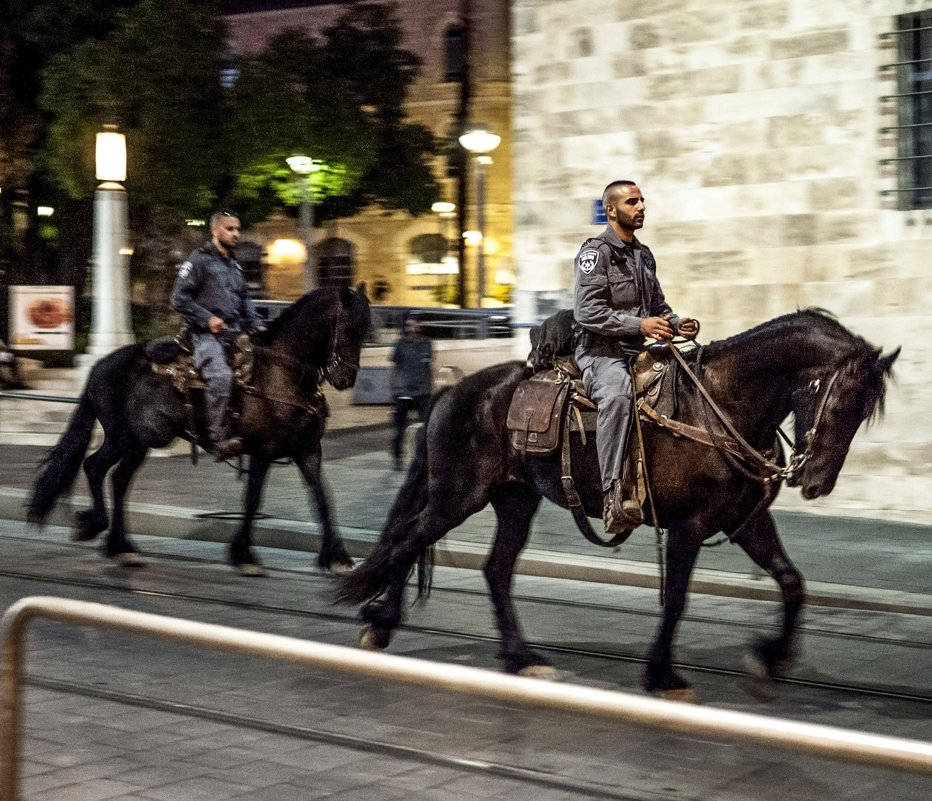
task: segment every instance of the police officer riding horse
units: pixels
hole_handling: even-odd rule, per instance
[[[227,410],[235,374],[227,358],[227,344],[232,342],[238,334],[264,330],[248,292],[242,267],[233,257],[233,252],[239,241],[241,226],[239,218],[231,212],[221,210],[210,217],[211,240],[191,253],[179,269],[171,295],[171,305],[188,324],[194,365],[205,383],[205,413],[209,442],[205,448],[220,462],[239,455],[242,451],[242,439],[231,435],[227,420]]]

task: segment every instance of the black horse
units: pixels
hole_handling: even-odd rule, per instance
[[[348,569],[353,564],[332,521],[328,494],[321,475],[321,441],[328,412],[321,388],[324,378],[339,391],[354,386],[362,346],[370,325],[369,303],[363,285],[358,290],[329,288],[310,292],[288,307],[264,331],[253,336],[254,364],[250,389],[239,396],[236,430],[242,437],[249,463],[243,522],[228,548],[229,561],[245,575],[261,575],[263,571],[251,547],[251,531],[267,472],[273,460],[293,459],[313,492],[323,533],[317,564],[324,569]],[[204,433],[202,403],[193,403],[194,427],[183,396],[165,375],[155,373],[144,345],[129,345],[117,350],[94,365],[67,430],[42,461],[32,492],[27,514],[30,521],[43,522],[60,496],[70,489],[83,462],[94,506],[76,514],[74,540],[88,541],[109,528],[103,553],[129,567],[142,562],[125,529],[124,505],[130,484],[150,448],[166,446],[178,436],[189,440]],[[105,436],[100,449],[84,459],[96,420],[100,422]],[[106,476],[113,467],[113,519],[108,520],[103,487]]]
[[[769,677],[776,676],[790,658],[795,622],[803,601],[803,579],[782,548],[769,507],[782,478],[799,487],[809,500],[831,492],[859,424],[882,410],[887,378],[899,350],[886,357],[821,310],[806,310],[775,319],[734,337],[687,352],[684,359],[721,412],[719,417],[682,368],[676,377],[679,420],[708,431],[711,444],[674,436],[668,429],[642,422],[657,522],[667,530],[665,603],[659,630],[649,655],[644,682],[649,693],[690,699],[689,684],[672,667],[674,631],[685,608],[689,578],[702,542],[722,531],[778,582],[783,598],[783,624],[779,636],[760,642],[755,649],[759,667]],[[543,496],[566,508],[559,453],[547,456],[522,456],[515,451],[506,430],[506,415],[514,389],[531,369],[515,362],[486,368],[436,396],[411,467],[373,551],[354,572],[340,578],[339,600],[362,605],[364,647],[385,648],[401,620],[404,584],[415,563],[419,564],[419,596],[429,588],[430,549],[441,537],[490,502],[497,516],[497,531],[484,571],[501,637],[500,656],[508,672],[552,677],[551,665],[525,643],[509,592],[516,559],[527,541],[531,520]],[[593,436],[584,447],[574,433],[573,475],[587,515],[601,518],[601,489]],[[796,415],[795,456],[787,463],[776,443],[778,427],[791,411]],[[745,441],[737,452],[723,444],[737,442],[733,433]]]

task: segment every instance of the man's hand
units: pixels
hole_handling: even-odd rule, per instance
[[[657,340],[659,342],[667,342],[672,340],[674,333],[673,328],[669,321],[668,316],[651,316],[653,317],[642,318],[640,324],[640,332],[643,336]]]
[[[681,318],[678,324],[677,329],[678,334],[686,339],[691,340],[695,338],[699,331],[699,325],[698,321],[692,318]]]
[[[224,320],[218,316],[212,316],[208,322],[209,331],[213,334],[217,334],[228,327]]]

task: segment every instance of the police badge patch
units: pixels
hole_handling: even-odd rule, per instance
[[[579,254],[578,259],[578,263],[580,270],[586,274],[590,274],[598,262],[599,254],[597,250],[588,249]]]

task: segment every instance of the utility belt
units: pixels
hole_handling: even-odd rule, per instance
[[[595,356],[622,356],[628,358],[634,357],[645,349],[645,338],[640,336],[632,337],[617,337],[600,334],[580,327],[578,346],[584,348],[588,355]]]

